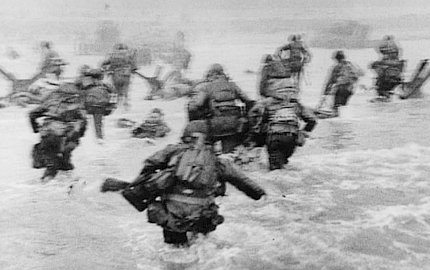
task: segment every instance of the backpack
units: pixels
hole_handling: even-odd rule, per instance
[[[216,168],[217,158],[213,150],[211,145],[207,145],[203,145],[185,150],[177,163],[175,175],[178,180],[185,186],[192,188],[192,189],[207,190],[215,189],[217,186],[217,172]]]
[[[211,123],[211,127],[214,133],[213,136],[224,136],[236,134],[240,125],[239,120],[241,116],[241,111],[237,103],[237,94],[235,90],[230,86],[228,82],[218,82],[216,86],[217,88],[212,93],[210,100],[210,106],[212,113]]]
[[[106,86],[104,85],[96,85],[86,90],[85,99],[85,107],[94,106],[106,107],[110,102],[110,94]]]
[[[271,78],[290,78],[291,76],[291,69],[288,64],[289,63],[282,61],[276,60],[274,61],[269,63],[268,66],[268,77]]]
[[[352,84],[357,81],[359,77],[359,73],[357,69],[349,62],[347,62],[341,67],[336,83],[339,85]]]
[[[42,104],[47,110],[46,115],[52,118],[63,121],[67,122],[76,120],[76,116],[78,111],[80,111],[81,107],[80,98],[77,93],[70,93],[64,92],[57,90],[49,95]]]

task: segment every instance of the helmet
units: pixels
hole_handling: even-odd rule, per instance
[[[91,66],[84,64],[86,65],[82,65],[79,69],[79,74],[83,75],[87,75],[87,74],[91,68],[89,67]]]
[[[161,109],[157,108],[155,108],[150,112],[152,113],[156,113],[161,115],[165,115],[164,114]]]
[[[197,133],[206,134],[204,135],[208,134],[208,128],[207,124],[205,120],[196,120],[189,122],[186,126],[183,132],[182,139],[183,141],[187,141],[187,137],[193,137],[193,133],[194,135]]]
[[[42,41],[40,46],[42,47],[40,48],[45,48],[49,49],[51,46],[50,42],[48,41]]]
[[[220,75],[224,75],[224,71],[222,66],[220,64],[216,63],[214,64],[212,64],[209,68],[206,75],[207,78],[213,76]]]
[[[122,43],[119,43],[114,45],[114,50],[126,50],[128,49],[127,45],[126,45]]]
[[[96,79],[103,79],[103,73],[101,69],[95,68],[96,69],[92,69],[88,70],[87,75],[92,77]]]
[[[334,55],[334,58],[339,61],[344,60],[345,58],[344,52],[340,50],[338,51],[336,51]]]
[[[265,63],[266,64],[273,61],[273,59],[272,55],[268,54],[265,54],[262,59],[262,63]]]

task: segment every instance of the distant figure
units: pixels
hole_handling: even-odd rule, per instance
[[[41,137],[41,141],[34,146],[32,154],[33,156],[33,168],[46,168],[41,180],[46,180],[54,178],[59,170],[72,170],[74,167],[71,161],[71,152],[76,148],[79,143],[79,139],[84,135],[86,128],[86,117],[82,110],[79,92],[74,84],[62,84],[60,88],[49,95],[40,106],[30,111],[29,115],[32,129],[34,133],[40,133]],[[39,117],[43,119],[42,123],[38,122]]]
[[[164,113],[160,109],[156,108],[150,112],[148,116],[140,126],[132,130],[133,137],[140,138],[157,138],[166,136],[171,130],[167,125],[164,120]]]
[[[58,80],[63,71],[61,67],[67,64],[59,57],[59,56],[57,52],[52,49],[52,45],[49,41],[48,41],[41,42],[42,57],[41,62],[39,68],[41,73],[45,75],[50,74],[54,74],[57,79]]]
[[[114,92],[113,88],[109,85],[103,82],[103,72],[99,69],[91,69],[84,66],[81,70],[81,75],[75,84],[79,87],[84,98],[85,109],[87,113],[93,116],[94,121],[95,133],[99,143],[101,143],[103,138],[103,117],[110,114],[116,106],[116,103],[111,101],[112,93]]]
[[[326,97],[330,95],[334,97],[334,101],[332,107],[332,116],[338,116],[340,106],[345,106],[353,93],[354,85],[357,81],[359,77],[363,75],[362,71],[355,67],[351,62],[347,61],[345,55],[343,51],[336,51],[333,58],[335,59],[337,63],[331,71],[327,82],[324,89],[323,96],[318,107],[321,108],[324,102]]]
[[[398,45],[396,43],[393,36],[388,35],[383,38],[383,39],[378,48],[379,54],[380,52],[382,56],[382,60],[398,60],[400,56],[400,49]]]
[[[300,88],[300,79],[303,68],[305,64],[309,63],[311,59],[311,55],[301,39],[301,35],[293,35],[289,37],[289,43],[277,49],[275,55],[283,60],[287,61],[291,69],[291,71],[298,87]],[[290,55],[286,58],[283,57],[283,52],[288,51]]]
[[[102,69],[108,72],[108,74],[112,76],[113,85],[118,96],[118,103],[126,109],[128,109],[129,105],[128,97],[129,87],[132,73],[137,70],[137,67],[132,53],[125,44],[119,43],[114,46],[113,51],[106,60],[102,61]]]

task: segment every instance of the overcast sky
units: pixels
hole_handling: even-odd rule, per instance
[[[210,17],[225,16],[249,18],[286,17],[312,18],[319,17],[360,18],[374,18],[412,14],[430,14],[430,0],[0,0],[1,7],[0,14],[1,18],[11,18],[18,19],[69,18],[84,17],[88,18],[111,17],[131,19],[147,18],[153,16],[191,16],[204,19]]]

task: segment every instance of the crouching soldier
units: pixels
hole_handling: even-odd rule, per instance
[[[165,136],[172,130],[168,127],[163,118],[164,114],[160,109],[156,108],[151,111],[148,117],[140,126],[132,130],[133,137],[142,138],[156,138]]]
[[[193,121],[188,124],[184,132],[181,143],[174,145],[170,145],[145,160],[143,169],[135,181],[125,187],[122,194],[139,212],[147,208],[148,222],[157,224],[163,228],[164,243],[179,245],[188,244],[187,232],[208,234],[209,232],[214,231],[219,224],[223,223],[224,218],[218,214],[218,207],[215,202],[215,197],[225,194],[225,181],[229,182],[254,200],[258,200],[265,194],[264,190],[238,170],[228,161],[218,158],[213,149],[213,145],[206,140],[207,128],[205,121]],[[102,191],[113,190],[108,188],[108,179],[102,187]]]
[[[41,179],[54,178],[59,170],[72,170],[74,167],[71,162],[71,152],[76,148],[79,143],[79,139],[83,136],[86,128],[86,119],[84,114],[81,109],[81,103],[79,93],[74,84],[64,84],[57,90],[49,95],[40,106],[32,110],[29,115],[32,128],[35,133],[40,133],[41,137],[40,143],[36,144],[33,149],[33,168],[46,168],[45,172]],[[39,124],[37,120],[44,116],[43,124]]]
[[[81,70],[82,74],[75,84],[79,87],[84,98],[85,110],[89,113],[87,114],[93,115],[95,130],[96,137],[99,141],[103,139],[103,117],[110,114],[116,107],[116,94],[113,93],[113,89],[110,85],[103,83],[103,72],[99,69],[92,69],[89,68]]]
[[[297,92],[290,89],[278,89],[276,94],[272,94],[272,96],[258,102],[249,112],[249,117],[251,124],[249,141],[259,144],[264,140],[266,145],[269,157],[269,166],[270,170],[281,169],[283,165],[288,163],[289,157],[294,153],[296,146],[303,146],[306,133],[312,131],[316,124],[316,120],[311,111],[300,104],[297,99]],[[307,122],[303,129],[300,129],[300,120]]]

